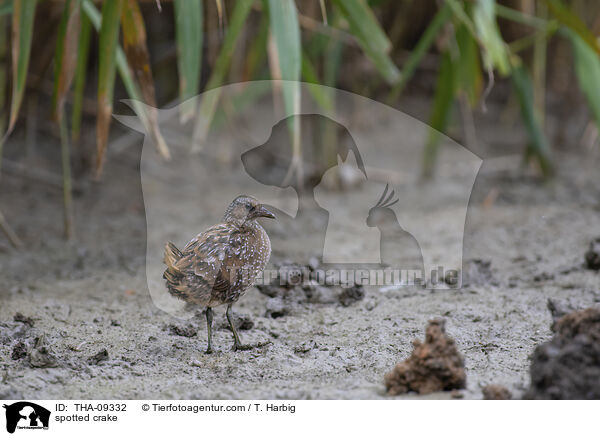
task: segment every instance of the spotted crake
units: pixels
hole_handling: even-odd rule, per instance
[[[207,353],[212,353],[212,331],[213,307],[227,303],[226,315],[234,337],[233,350],[245,349],[241,342],[231,316],[231,307],[248,289],[263,271],[270,257],[271,247],[269,236],[256,219],[263,217],[274,219],[276,217],[253,197],[246,195],[241,195],[234,199],[226,210],[222,222],[209,228],[195,237],[181,251],[172,243],[168,241],[165,247],[164,262],[167,267],[163,275],[170,293],[188,303],[206,307],[208,338]]]

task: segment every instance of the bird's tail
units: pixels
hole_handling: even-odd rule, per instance
[[[171,242],[167,242],[165,246],[164,255],[164,262],[167,267],[165,271],[163,276],[167,281],[171,282],[175,282],[177,278],[181,275],[181,272],[176,268],[175,264],[183,255],[181,251]]]
[[[167,242],[165,246],[164,257],[164,262],[168,268],[174,267],[174,265],[183,255],[181,251],[171,242]]]

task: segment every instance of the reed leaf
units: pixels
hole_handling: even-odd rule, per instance
[[[9,41],[8,23],[9,17],[0,16],[0,162],[2,155],[2,137],[8,120],[7,113],[5,106],[7,103],[7,98],[8,96],[6,92],[9,74],[10,63],[8,59],[9,53],[8,41]]]
[[[302,65],[302,59],[300,35],[300,31],[295,2],[291,0],[268,0],[272,37],[275,45],[276,59],[270,64],[277,65],[280,76],[275,78],[285,80],[281,84],[286,116],[291,116],[300,112],[300,92],[299,83]],[[299,117],[288,118],[288,126],[290,131],[292,147],[292,161],[283,182],[283,186],[290,182],[292,176],[296,176],[296,180],[299,184],[303,179],[302,154],[300,139],[300,132]]]
[[[420,38],[406,62],[402,70],[400,80],[393,86],[388,102],[391,104],[396,101],[414,74],[417,68],[424,56],[429,50],[435,39],[444,25],[447,23],[451,16],[450,9],[447,3],[445,3],[437,12]]]
[[[565,33],[570,39],[573,46],[575,57],[575,70],[579,84],[581,90],[585,96],[592,112],[599,130],[600,130],[600,89],[598,86],[598,81],[600,77],[600,58],[596,52],[592,49],[578,33],[566,28]]]
[[[485,65],[488,70],[493,68],[497,69],[500,74],[504,76],[508,75],[510,71],[510,65],[509,54],[505,43],[500,34],[496,19],[496,15],[495,8],[496,4],[495,0],[478,0],[473,8],[473,18],[483,49],[483,56]]]
[[[166,143],[159,129],[154,85],[146,39],[146,33],[143,18],[137,0],[123,0],[121,18],[124,47],[128,63],[139,83],[143,97],[147,110],[147,117],[150,129],[150,134],[161,156],[166,159],[170,159],[170,154]]]
[[[225,18],[223,1],[221,0],[215,0],[219,22],[219,26],[221,30],[224,28],[224,16]]]
[[[600,54],[600,43],[594,34],[576,14],[567,7],[559,0],[545,0],[550,12],[555,16],[560,23],[579,35],[581,39],[587,43],[596,53]]]
[[[237,0],[233,9],[228,28],[220,51],[207,84],[205,90],[215,89],[222,85],[229,66],[236,42],[244,26],[245,21],[253,5],[253,0]],[[198,114],[194,128],[191,151],[196,152],[201,150],[212,121],[220,94],[217,89],[213,92],[203,95],[199,105]]]
[[[545,30],[549,24],[547,20],[543,18],[524,13],[523,12],[497,3],[495,6],[496,14],[499,17],[519,23],[531,26],[540,30]]]
[[[271,29],[277,52],[277,58],[279,70],[281,75],[279,78],[288,81],[300,81],[302,62],[302,58],[299,26],[295,4],[293,0],[269,0],[269,13],[271,25]],[[289,83],[283,83],[283,93],[286,110],[287,115],[296,113],[295,109],[299,104],[299,90],[297,84]]]
[[[257,33],[248,51],[243,79],[245,81],[252,80],[258,71],[266,56],[266,51],[265,49],[267,42],[269,31],[269,22],[268,9],[265,9],[261,15]]]
[[[72,195],[72,187],[71,164],[70,151],[69,136],[67,124],[67,118],[59,113],[59,121],[61,148],[61,157],[63,176],[63,203],[64,225],[64,235],[67,240],[72,240],[74,237],[74,219]]]
[[[12,29],[12,93],[10,113],[8,128],[5,137],[8,136],[14,127],[22,101],[26,85],[34,23],[35,12],[37,0],[13,0]]]
[[[8,111],[6,110],[8,102],[7,99],[7,87],[10,65],[9,58],[9,50],[8,43],[9,39],[8,24],[9,17],[0,16],[0,170],[2,167],[3,148],[4,142],[3,137],[8,121]]]
[[[122,3],[122,0],[106,0],[103,4],[99,40],[99,65],[97,102],[98,108],[96,128],[96,144],[97,148],[96,161],[96,176],[99,177],[102,172],[107,144],[112,112],[112,103],[116,70],[116,54],[119,36],[119,21]]]
[[[325,41],[325,46],[324,48],[325,52],[323,70],[323,84],[330,87],[335,87],[337,84],[337,79],[339,75],[339,71],[342,60],[344,46],[340,40],[335,38],[330,38]],[[334,11],[330,21],[333,26],[337,25],[340,19],[340,14]],[[334,93],[331,89],[332,99]]]
[[[367,44],[372,50],[387,53],[391,50],[392,46],[387,36],[379,24],[373,12],[365,0],[334,0],[335,5],[338,7],[342,14],[348,21],[353,31],[353,35]]]
[[[201,0],[175,0],[174,4],[176,40],[178,56],[177,60],[179,75],[179,82],[180,98],[182,102],[180,109],[180,119],[182,123],[186,122],[194,116],[196,108],[195,105],[195,100],[189,100],[198,95],[201,70],[203,31],[203,17],[202,8],[203,4]]]
[[[55,75],[52,102],[53,117],[60,123],[64,114],[64,103],[75,73],[76,64],[77,46],[80,29],[80,9],[78,0],[66,0],[64,6],[63,13],[58,31],[55,54]]]
[[[89,18],[86,14],[80,13],[80,25],[79,40],[77,50],[77,63],[75,71],[73,99],[71,129],[72,141],[75,145],[78,142],[80,135],[83,102],[90,46],[91,28],[91,22]]]
[[[545,120],[545,107],[547,56],[548,48],[548,38],[547,31],[552,26],[547,26],[546,28],[536,32],[537,37],[534,43],[533,48],[532,70],[534,89],[533,88],[534,98],[534,108],[543,128]],[[548,10],[545,3],[541,2],[536,5],[536,10],[539,16],[543,18],[547,17]]]
[[[57,36],[57,44],[55,54],[55,76],[52,103],[54,116],[59,124],[60,132],[63,181],[64,236],[69,240],[74,236],[71,169],[70,148],[67,121],[65,115],[64,103],[72,82],[76,66],[77,42],[80,30],[80,5],[78,0],[66,0]]]
[[[319,86],[310,86],[308,89],[317,104],[327,112],[333,112],[333,105],[331,93],[327,92],[326,88]],[[315,68],[312,64],[306,53],[303,53],[302,60],[302,80],[309,83],[317,84],[317,85],[321,83],[319,79]]]
[[[131,100],[131,103],[135,112],[139,118],[147,132],[152,132],[146,111],[145,105],[141,102],[142,98],[141,92],[133,78],[130,68],[129,68],[125,54],[119,45],[117,46],[116,53],[116,63],[119,74],[126,90]],[[87,16],[96,30],[100,32],[102,18],[100,13],[91,0],[82,0],[82,10]],[[160,134],[160,131],[156,133]]]
[[[391,48],[391,44],[385,33],[377,21],[373,13],[364,0],[335,0],[333,1],[349,24],[351,33],[356,37],[359,45],[367,56],[373,63],[378,71],[387,82],[394,85],[401,77],[400,72],[389,56],[389,52]]]
[[[550,157],[550,150],[535,113],[534,107],[532,83],[528,73],[522,65],[513,66],[511,77],[513,86],[516,92],[521,110],[522,118],[530,138],[530,142],[526,151],[526,160],[532,157],[536,158],[544,176],[549,176],[552,172],[552,165]]]
[[[465,94],[469,103],[472,107],[476,105],[480,97],[483,85],[483,79],[477,42],[469,31],[466,26],[459,24],[456,30],[456,40],[459,52],[456,60],[457,80],[457,85],[461,92]]]
[[[1,2],[0,3],[0,16],[10,15],[13,11],[13,7],[12,0],[6,0]]]
[[[441,63],[438,75],[432,111],[428,123],[430,127],[425,145],[423,167],[423,177],[430,178],[433,174],[434,165],[439,151],[439,145],[442,138],[442,133],[446,130],[455,96],[456,84],[457,81],[455,68],[450,51],[446,50],[442,56]]]

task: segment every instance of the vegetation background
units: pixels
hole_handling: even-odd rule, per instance
[[[551,150],[565,145],[567,135],[574,152],[580,147],[592,147],[597,143],[600,120],[600,41],[600,3],[592,0],[419,0],[142,0],[0,0],[0,156],[3,170],[44,183],[60,184],[64,197],[65,237],[73,237],[72,191],[78,179],[102,178],[114,102],[125,96],[157,108],[227,83],[264,79],[302,80],[341,88],[398,106],[408,92],[431,94],[428,124],[474,149],[478,127],[473,114],[484,111],[492,89],[501,89],[494,97],[525,126],[529,139],[523,147],[524,160],[539,177],[550,178],[556,165]],[[48,153],[56,155],[62,175],[31,157],[38,152],[32,144],[38,131],[59,137],[61,147]],[[158,127],[156,111],[134,106],[165,160],[169,158],[169,148]],[[434,132],[423,145],[423,177],[434,177],[438,138]],[[215,106],[203,101],[198,108],[190,104],[182,106],[181,123],[187,122],[198,113],[211,121]],[[22,243],[0,211],[0,226],[14,246]],[[549,130],[544,122],[547,111],[559,112],[562,125]],[[285,110],[291,111],[299,96],[284,89]],[[25,145],[1,148],[20,129]],[[326,94],[313,96],[324,107],[332,105]],[[567,128],[573,117],[583,118],[574,132]],[[261,96],[249,95],[243,97],[247,105]]]

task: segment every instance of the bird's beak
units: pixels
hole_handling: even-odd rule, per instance
[[[267,218],[274,219],[276,218],[274,214],[263,206],[264,205],[260,205],[258,206],[257,206],[253,214],[254,217],[263,217]]]

